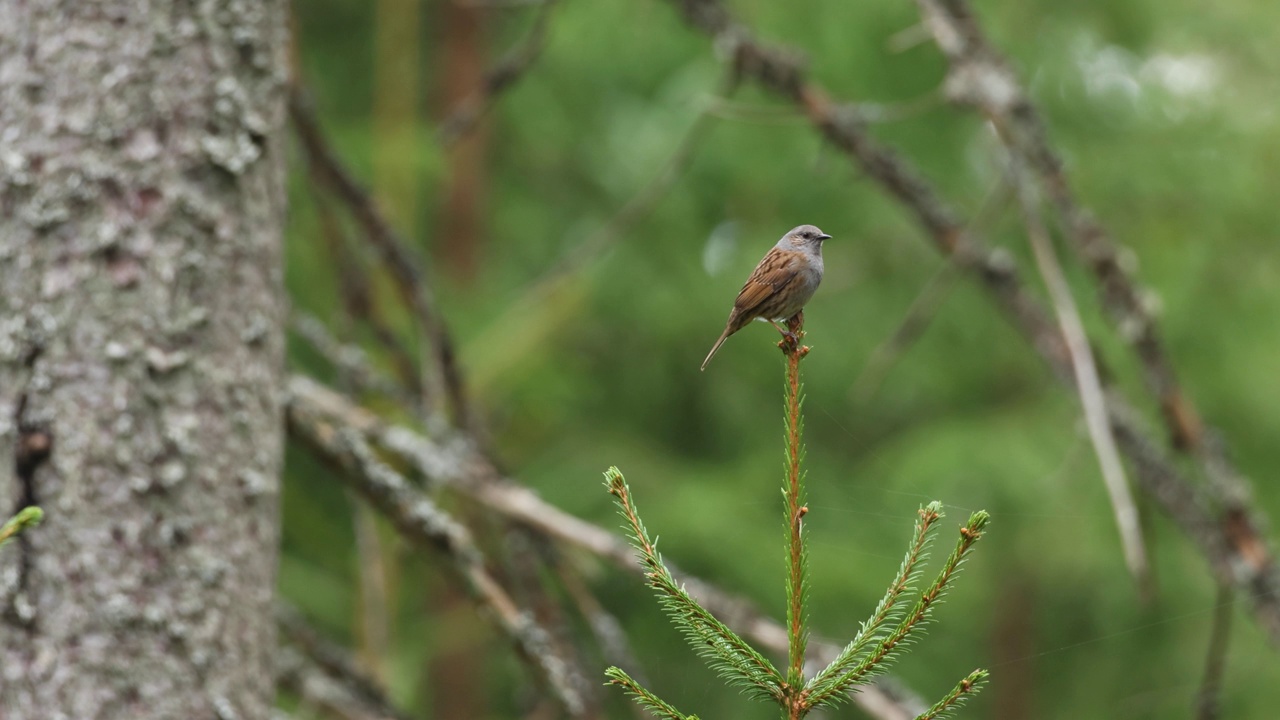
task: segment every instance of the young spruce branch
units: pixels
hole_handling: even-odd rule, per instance
[[[640,555],[639,560],[646,569],[646,581],[658,593],[661,604],[698,654],[708,659],[713,668],[731,684],[742,688],[753,695],[780,700],[784,697],[782,676],[770,661],[753,648],[743,639],[704,609],[679,585],[666,567],[640,519],[624,477],[617,468],[611,468],[605,473],[606,483],[630,529],[630,536]]]
[[[673,578],[641,520],[625,478],[616,467],[605,472],[605,484],[622,514],[649,585],[658,593],[661,604],[692,646],[726,681],[753,696],[777,703],[788,720],[800,720],[816,707],[837,703],[874,675],[884,671],[927,622],[988,523],[987,512],[975,512],[960,530],[956,546],[932,582],[908,608],[908,598],[915,593],[930,542],[942,513],[938,502],[921,507],[909,547],[899,570],[872,614],[862,625],[858,634],[825,669],[806,681],[803,674],[806,655],[807,548],[802,528],[808,508],[804,500],[802,388],[798,366],[810,349],[799,342],[804,338],[802,314],[788,320],[788,331],[779,345],[786,358],[784,519],[786,528],[788,660],[785,677],[771,662],[694,600]],[[668,720],[691,720],[615,666],[605,670],[611,684],[621,687],[654,716]],[[976,670],[916,720],[936,720],[946,717],[977,691],[988,675],[985,670]]]
[[[804,502],[802,463],[804,453],[802,439],[803,421],[802,412],[803,397],[799,374],[799,363],[809,351],[808,347],[799,344],[804,335],[802,314],[798,314],[788,322],[790,334],[778,343],[786,358],[786,390],[785,413],[786,439],[786,471],[787,485],[784,490],[788,550],[787,607],[787,626],[789,638],[789,660],[787,681],[789,688],[800,688],[804,685],[803,668],[808,636],[804,609],[807,596],[807,551],[802,535],[802,520],[808,509]]]
[[[695,714],[686,716],[642,686],[623,671],[616,667],[611,667],[606,670],[606,675],[611,679],[609,684],[622,687],[626,692],[632,696],[639,705],[647,710],[656,717],[666,720],[699,720]]]
[[[915,720],[941,720],[952,715],[954,711],[977,692],[985,682],[989,674],[986,670],[981,670],[974,671],[959,682],[953,690],[924,713],[918,716]]]
[[[0,548],[23,531],[35,527],[43,520],[43,511],[38,506],[27,506],[0,526]]]

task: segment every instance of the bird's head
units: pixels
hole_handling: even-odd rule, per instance
[[[786,233],[782,242],[798,249],[808,248],[815,250],[819,249],[824,241],[832,237],[813,225],[801,225]]]

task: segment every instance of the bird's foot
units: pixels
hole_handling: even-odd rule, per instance
[[[783,338],[793,343],[798,341],[801,331],[797,330],[792,330],[782,326],[776,321],[770,320],[771,325],[783,336]]]
[[[808,354],[809,348],[800,344],[800,340],[804,337],[803,324],[803,316],[800,312],[788,319],[786,328],[781,327],[776,321],[769,321],[779,331],[782,337],[778,344],[779,348],[787,355],[798,353],[800,358]]]
[[[799,345],[798,338],[792,337],[785,337],[777,343],[778,347],[783,351],[784,355],[790,355],[795,354],[802,358],[806,356],[810,350],[810,347],[806,345]]]
[[[786,354],[791,354],[795,352],[800,352],[802,357],[808,351],[808,347],[800,345],[800,340],[803,335],[803,332],[795,332],[779,329],[783,338],[778,342],[778,347]]]

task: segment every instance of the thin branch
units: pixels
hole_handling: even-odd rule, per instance
[[[1002,312],[1064,382],[1074,382],[1069,353],[1053,320],[1020,279],[1011,255],[988,246],[976,233],[967,231],[931,185],[906,160],[870,136],[865,125],[849,108],[832,101],[824,88],[807,79],[796,49],[769,47],[756,40],[747,29],[735,22],[719,0],[669,0],[693,27],[713,38],[727,53],[736,72],[803,108],[815,128],[915,217],[939,251],[980,282]],[[1118,447],[1135,466],[1140,486],[1160,502],[1161,507],[1193,539],[1218,578],[1238,583],[1254,599],[1253,612],[1274,643],[1280,644],[1280,577],[1260,528],[1266,523],[1256,507],[1242,501],[1248,493],[1238,491],[1244,481],[1235,482],[1236,492],[1215,491],[1215,502],[1227,503],[1227,511],[1217,518],[1183,472],[1160,453],[1137,415],[1120,396],[1110,393],[1107,404]],[[1224,461],[1215,463],[1218,477],[1233,477]]]
[[[970,697],[984,684],[989,674],[986,670],[975,670],[965,678],[961,680],[949,694],[924,713],[918,716],[915,720],[940,720],[947,717]]]
[[[321,457],[337,466],[343,479],[391,521],[402,535],[412,542],[439,550],[448,558],[456,574],[484,607],[497,627],[513,641],[522,656],[548,684],[571,716],[582,716],[587,706],[578,691],[582,674],[554,650],[548,633],[535,622],[531,614],[519,607],[487,569],[482,555],[468,531],[395,471],[376,457],[362,434],[350,428],[334,426],[294,406],[289,413],[289,429]]]
[[[299,698],[300,706],[296,718],[313,718],[316,711],[322,711],[326,716],[348,720],[411,720],[410,716],[398,711],[369,705],[348,686],[325,672],[296,649],[288,646],[277,649],[275,660],[275,681],[278,688],[294,694]]]
[[[752,104],[735,101],[725,97],[713,97],[708,100],[707,113],[721,119],[762,124],[790,124],[809,122],[803,111],[793,106],[761,104]],[[906,101],[895,103],[860,103],[854,108],[860,120],[872,124],[880,124],[898,122],[916,117],[937,108],[945,103],[946,98],[940,89]]]
[[[326,182],[316,163],[309,163],[308,168],[308,191],[320,225],[325,248],[329,255],[330,264],[336,271],[336,280],[342,306],[350,320],[357,319],[371,331],[375,340],[388,352],[398,378],[413,393],[415,400],[408,407],[420,407],[424,390],[419,363],[388,323],[374,297],[363,260],[351,245],[346,233],[331,204],[323,194],[321,186]]]
[[[310,163],[340,200],[346,205],[391,275],[407,306],[411,308],[425,338],[435,354],[435,365],[455,421],[462,427],[471,429],[472,416],[457,363],[452,340],[437,310],[433,293],[408,243],[392,226],[362,185],[348,172],[325,137],[309,102],[296,84],[290,87],[289,105],[294,127]]]
[[[628,572],[641,573],[629,544],[612,532],[567,513],[539,498],[532,490],[504,477],[463,436],[437,441],[402,426],[393,425],[308,378],[294,375],[288,382],[287,404],[290,434],[303,437],[308,433],[304,426],[348,429],[359,432],[386,454],[412,468],[431,486],[446,486],[498,514],[560,542],[597,556]],[[780,623],[761,614],[750,602],[734,596],[697,577],[684,573],[666,561],[667,567],[690,594],[727,625],[771,652],[785,653],[788,646],[787,633]],[[896,696],[873,684],[860,687],[852,700],[876,720],[910,720],[917,712],[907,711]],[[825,664],[838,655],[840,647],[828,642],[810,642],[811,655]]]
[[[610,679],[610,684],[623,688],[639,705],[647,710],[654,716],[663,720],[696,720],[695,716],[686,716],[648,690],[618,667],[611,667],[606,670],[606,674]]]
[[[587,624],[606,662],[612,665],[630,667],[640,683],[647,682],[632,649],[624,628],[618,618],[606,609],[583,580],[579,571],[564,561],[559,554],[552,558],[552,563],[562,586]]]
[[[481,119],[498,95],[514,86],[534,65],[545,46],[552,12],[557,0],[539,0],[533,27],[522,43],[513,48],[496,64],[486,72],[483,84],[478,92],[459,103],[441,124],[437,136],[439,142],[446,146],[452,145],[476,127]]]
[[[509,583],[518,602],[529,608],[536,623],[546,630],[548,645],[575,668],[584,668],[586,664],[580,645],[570,633],[567,611],[561,598],[553,592],[554,576],[549,572],[561,550],[548,537],[520,524],[500,521],[505,548],[502,554],[503,576]],[[583,672],[575,672],[571,678],[578,683],[576,688],[585,705],[583,716],[598,717],[601,713],[601,693],[593,671],[590,678]],[[481,509],[474,507],[464,512],[478,525],[492,525],[491,518],[484,517]]]
[[[1058,262],[1047,230],[1041,218],[1036,193],[1026,180],[1017,158],[1010,158],[1010,171],[1037,266],[1047,289],[1069,352],[1087,427],[1113,509],[1127,568],[1144,594],[1150,592],[1150,570],[1137,509],[1132,496],[1108,418],[1105,398],[1089,340],[1065,274]]]
[[[1165,426],[1174,447],[1191,453],[1199,460],[1210,485],[1214,503],[1221,507],[1217,520],[1220,534],[1229,548],[1230,568],[1216,568],[1219,578],[1231,577],[1255,599],[1255,611],[1275,643],[1280,642],[1280,575],[1263,530],[1269,522],[1252,502],[1249,483],[1229,460],[1217,434],[1204,424],[1190,397],[1178,385],[1173,364],[1159,335],[1154,311],[1122,260],[1120,249],[1093,215],[1075,199],[1061,159],[1050,144],[1044,122],[1007,61],[987,39],[966,0],[917,0],[926,22],[950,65],[947,83],[949,96],[956,102],[976,107],[997,126],[1012,151],[1023,156],[1040,178],[1074,248],[1097,279],[1102,303],[1123,339],[1133,347],[1143,369],[1147,385],[1159,403]]]
[[[1221,715],[1220,700],[1231,632],[1232,620],[1234,613],[1234,589],[1230,584],[1220,583],[1218,587],[1217,600],[1210,635],[1203,678],[1195,700],[1196,720],[1217,720]]]
[[[329,363],[354,393],[362,394],[372,392],[392,399],[411,408],[415,402],[409,397],[409,389],[402,387],[372,366],[364,350],[358,346],[341,342],[331,334],[327,326],[315,316],[297,310],[290,318],[290,328],[314,350]]]
[[[1043,121],[1007,61],[987,39],[966,0],[917,0],[925,23],[950,63],[946,86],[947,94],[955,102],[976,107],[1001,130],[1002,140],[1039,175],[1056,210],[1065,222],[1068,239],[1096,276],[1103,303],[1126,339],[1134,348],[1146,372],[1148,384],[1157,397],[1176,446],[1194,449],[1204,447],[1204,428],[1193,405],[1179,387],[1172,364],[1159,337],[1153,313],[1121,259],[1119,249],[1100,224],[1074,197],[1061,159],[1051,146]]]
[[[358,668],[357,663],[345,649],[328,640],[306,622],[298,610],[284,603],[277,603],[275,613],[282,640],[301,655],[292,662],[282,662],[278,671],[278,681],[297,692],[331,699],[344,698],[339,704],[348,709],[357,707],[361,710],[353,715],[350,711],[344,714],[348,717],[373,717],[409,720],[409,716],[397,708],[387,697],[380,685]],[[316,674],[323,675],[327,683],[315,678]]]

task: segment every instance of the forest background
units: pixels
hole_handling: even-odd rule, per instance
[[[914,213],[810,121],[801,106],[732,73],[733,45],[713,42],[678,9],[712,3],[313,1],[294,4],[297,80],[334,149],[422,261],[452,339],[477,430],[502,469],[563,510],[612,529],[618,525],[599,473],[611,464],[624,469],[668,558],[780,618],[780,361],[770,329],[753,325],[731,339],[705,373],[697,371],[745,274],[785,229],[810,222],[828,232],[825,282],[808,308],[807,415],[813,624],[821,636],[850,636],[896,568],[916,507],[938,498],[956,522],[985,507],[994,525],[925,643],[895,668],[895,682],[933,698],[974,666],[992,669],[991,685],[962,714],[967,718],[1185,717],[1194,713],[1215,621],[1227,634],[1222,716],[1269,719],[1280,702],[1280,662],[1247,592],[1221,593],[1195,541],[1146,494],[1135,493],[1151,575],[1149,592],[1127,570],[1114,516],[1076,394],[1001,313],[982,281],[948,263]],[[1113,237],[1181,385],[1254,491],[1247,505],[1273,517],[1280,513],[1277,379],[1280,255],[1275,252],[1277,31],[1280,9],[1274,2],[1112,1],[977,3],[981,26],[1038,109],[1077,196]],[[432,553],[408,544],[361,506],[304,447],[289,446],[279,591],[322,631],[351,646],[406,712],[429,718],[514,717],[541,707],[531,678]],[[1044,298],[1007,152],[989,117],[947,101],[948,62],[910,1],[788,3],[736,0],[731,13],[762,40],[803,51],[807,78],[836,100],[854,102],[867,132],[915,166],[970,230],[1015,259],[1030,293]],[[372,309],[411,357],[427,346],[358,223],[340,217],[298,145],[291,178],[286,267],[297,329],[316,317],[337,339],[361,345],[378,372],[395,375],[397,358],[353,304],[347,269],[366,268]],[[662,696],[704,717],[767,717],[692,659],[636,577],[571,551],[597,601],[624,627],[635,662]],[[1107,299],[1054,216],[1055,245],[1105,381],[1126,392],[1162,444],[1168,436],[1144,366],[1108,317]],[[484,509],[447,502],[485,536],[491,552],[519,565],[521,536],[495,531]],[[343,378],[304,335],[295,331],[289,347],[292,367],[341,386]],[[495,66],[514,70],[497,93],[485,89]],[[1186,458],[1177,461],[1200,488],[1211,485]],[[605,695],[610,716],[628,713],[620,697]],[[588,650],[586,671],[605,662]]]

